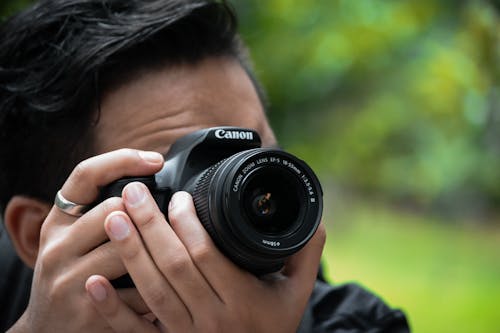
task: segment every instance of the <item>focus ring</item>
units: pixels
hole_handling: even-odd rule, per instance
[[[193,199],[197,214],[202,224],[213,240],[217,243],[217,237],[216,232],[213,225],[210,220],[209,194],[211,181],[215,173],[219,167],[225,160],[222,160],[217,163],[206,170],[201,176],[194,189],[193,194]]]

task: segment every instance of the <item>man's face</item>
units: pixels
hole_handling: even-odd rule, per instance
[[[268,123],[254,86],[246,73],[237,61],[226,58],[209,58],[195,65],[182,65],[144,72],[102,96],[101,116],[95,132],[97,154],[125,147],[166,153],[173,142],[180,137],[198,129],[217,126],[236,126],[254,129],[260,134],[264,147],[275,144],[274,135]]]

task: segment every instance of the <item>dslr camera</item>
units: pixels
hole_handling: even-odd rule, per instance
[[[105,187],[101,193],[101,200],[113,196],[121,196],[122,190],[127,183],[139,181],[145,184],[149,189],[160,209],[166,215],[169,201],[173,193],[180,190],[187,191],[192,195],[199,219],[219,249],[237,265],[257,275],[261,275],[281,270],[286,258],[301,249],[314,234],[320,222],[323,204],[321,186],[316,176],[306,163],[294,156],[280,149],[262,148],[258,133],[249,129],[230,127],[216,127],[201,130],[191,133],[177,140],[171,147],[165,158],[165,164],[161,171],[150,177],[129,177],[118,180]]]

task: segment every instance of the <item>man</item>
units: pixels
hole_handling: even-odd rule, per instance
[[[407,332],[407,322],[401,312],[391,310],[376,298],[356,286],[332,287],[316,279],[325,236],[323,225],[303,249],[289,259],[280,273],[266,278],[259,278],[239,268],[221,254],[199,222],[190,195],[184,192],[173,194],[166,217],[162,215],[144,184],[134,182],[125,187],[122,198],[109,198],[83,214],[66,210],[61,201],[76,207],[94,202],[102,186],[122,177],[154,174],[163,166],[163,155],[177,138],[198,129],[225,125],[252,128],[259,133],[265,146],[276,145],[276,140],[265,116],[262,94],[252,75],[243,46],[236,33],[236,19],[226,3],[207,1],[139,1],[55,0],[41,2],[7,21],[0,30],[0,174],[0,200],[6,230],[23,265],[4,251],[2,269],[2,327],[13,332],[78,332],[82,331],[193,332],[302,332],[346,330]],[[128,272],[137,288],[116,289],[108,282]],[[58,205],[52,204],[57,192]]]

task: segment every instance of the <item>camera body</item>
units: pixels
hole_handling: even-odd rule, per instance
[[[303,247],[313,235],[319,225],[323,207],[321,186],[313,171],[301,160],[279,149],[261,148],[261,141],[257,132],[249,129],[233,127],[216,127],[201,130],[191,133],[177,140],[171,147],[165,158],[165,164],[159,172],[150,177],[126,177],[112,183],[101,191],[101,201],[108,197],[119,196],[126,184],[135,181],[140,181],[148,187],[161,211],[167,216],[168,204],[173,193],[181,190],[191,192],[199,219],[219,249],[237,265],[257,275],[278,271],[283,265],[286,258]]]

